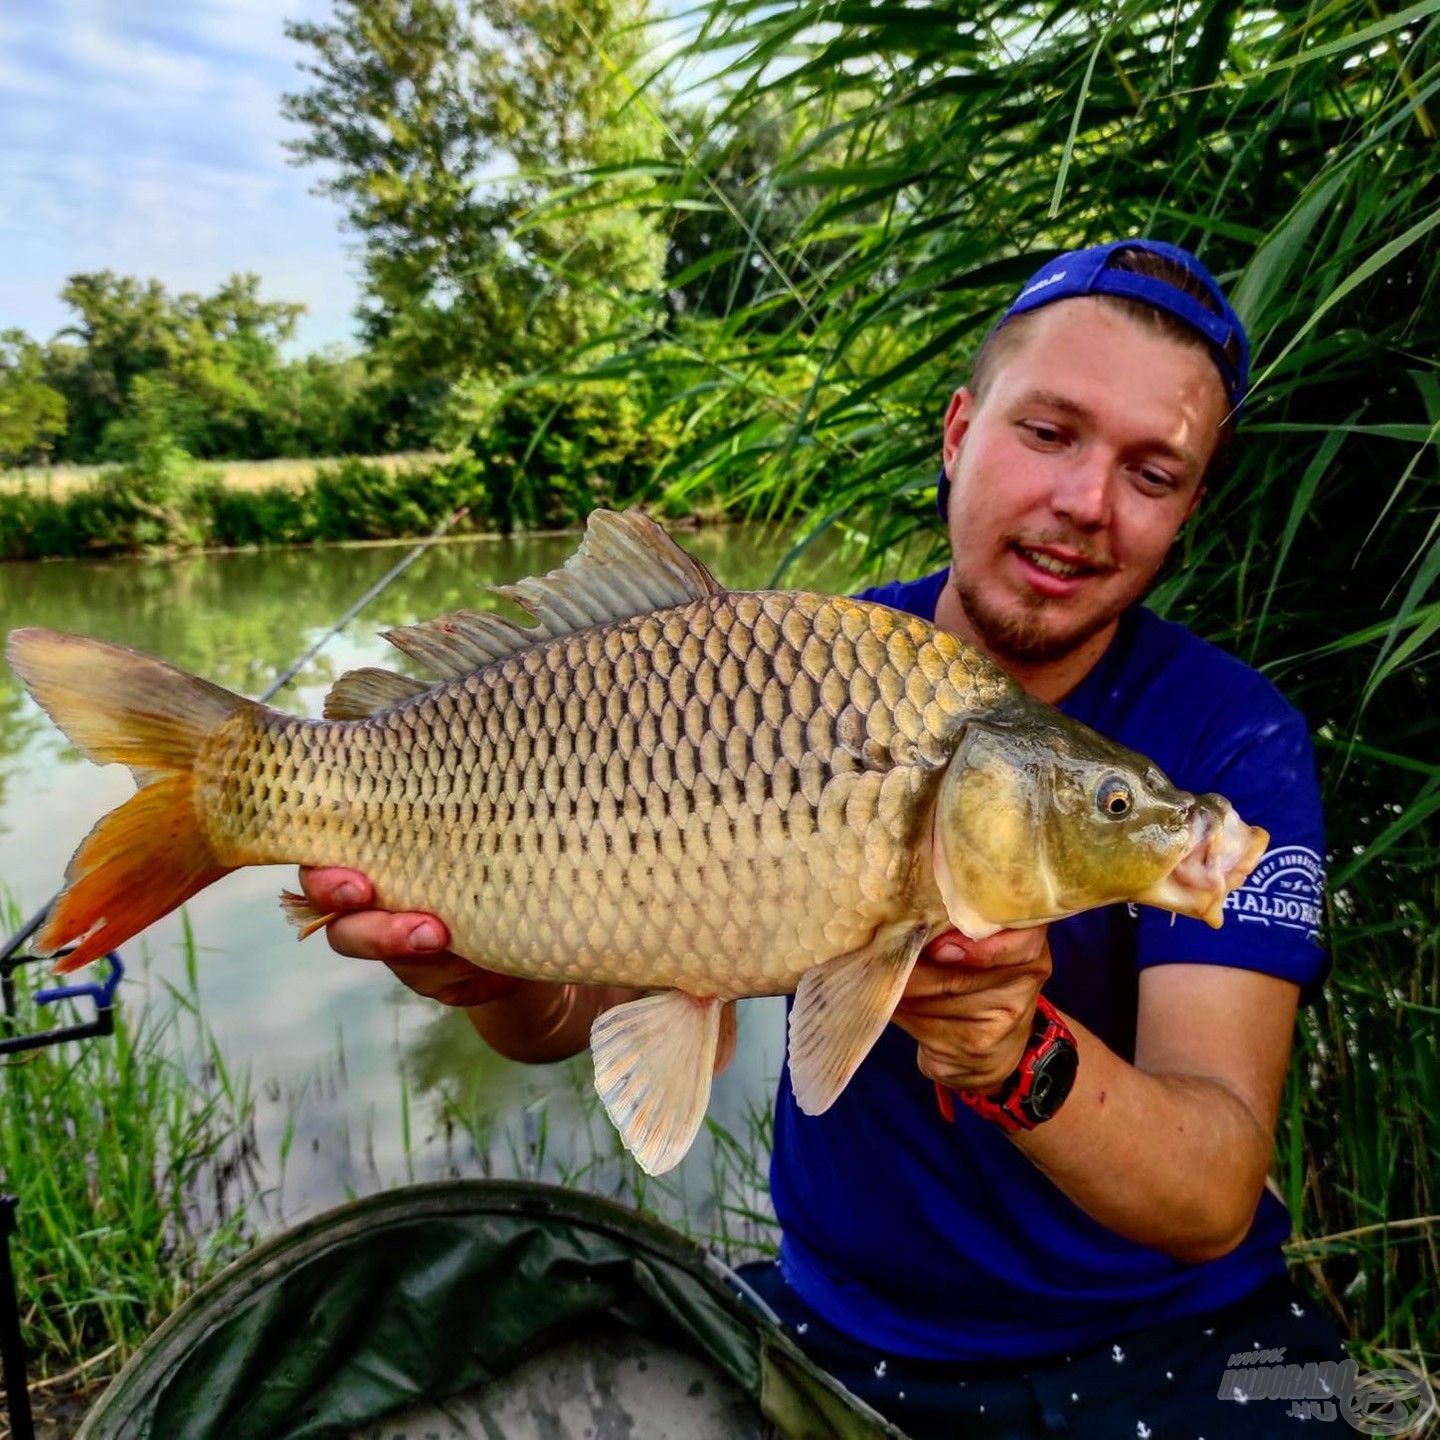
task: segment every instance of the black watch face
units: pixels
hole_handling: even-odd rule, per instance
[[[1029,1093],[1021,1104],[1031,1121],[1038,1123],[1051,1118],[1071,1092],[1078,1069],[1078,1051],[1069,1040],[1059,1039],[1048,1052],[1037,1060],[1032,1071],[1032,1083]]]

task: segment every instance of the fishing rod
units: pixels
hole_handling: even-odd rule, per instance
[[[468,513],[468,506],[461,506],[451,513],[427,536],[364,592],[321,637],[279,675],[256,699],[257,703],[266,703],[307,666],[341,630],[386,589]],[[17,949],[28,940],[43,922],[59,895],[58,891],[0,947],[0,989],[8,1018],[13,1000],[13,967],[23,960],[15,957]],[[106,1008],[113,995],[113,985],[107,985],[103,998],[95,986],[77,986],[43,992],[35,998],[45,1003],[62,998],[94,992],[98,1005],[104,1000]],[[53,1035],[49,1038],[81,1038],[77,1035]]]

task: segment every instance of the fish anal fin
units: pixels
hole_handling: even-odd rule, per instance
[[[648,1175],[658,1175],[674,1167],[684,1157],[702,1123],[709,1099],[721,1021],[722,1002],[672,990],[630,1001],[603,1012],[592,1025],[591,1042],[597,1091],[625,1146]]]
[[[820,1115],[835,1101],[883,1031],[901,997],[930,929],[927,925],[908,922],[882,927],[867,945],[827,961],[807,971],[800,981],[789,1019],[789,1061],[792,1085],[798,1106],[804,1114]]]
[[[281,891],[280,902],[286,920],[297,928],[299,940],[303,941],[326,926],[331,921],[339,917],[342,911],[334,911],[323,914],[301,894],[286,889]]]
[[[489,612],[462,610],[431,621],[387,632],[386,638],[443,679],[455,678],[546,640],[653,611],[686,604],[723,591],[708,569],[674,542],[659,524],[636,511],[618,513],[601,509],[591,513],[580,547],[563,566],[544,575],[493,588],[491,592],[514,602],[538,623],[524,627]]]
[[[322,711],[324,718],[334,720],[360,720],[425,693],[432,687],[422,681],[377,667],[365,667],[346,672],[334,683],[325,698]]]

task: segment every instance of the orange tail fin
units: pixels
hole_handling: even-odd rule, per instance
[[[55,967],[61,974],[80,968],[124,942],[228,871],[213,854],[200,824],[193,795],[193,767],[202,743],[231,716],[254,703],[144,655],[100,642],[38,628],[13,631],[6,646],[7,659],[33,696],[78,749],[94,762],[129,764],[141,789],[97,824],[73,856],[66,873],[67,885],[33,944],[44,955],[74,943],[77,947]]]

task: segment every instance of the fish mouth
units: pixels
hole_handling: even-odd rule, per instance
[[[1171,872],[1150,891],[1135,898],[1142,902],[1202,920],[1217,930],[1222,925],[1224,898],[1245,881],[1265,852],[1270,834],[1262,828],[1247,825],[1224,798],[1216,795],[1198,796],[1191,818],[1188,847]]]

